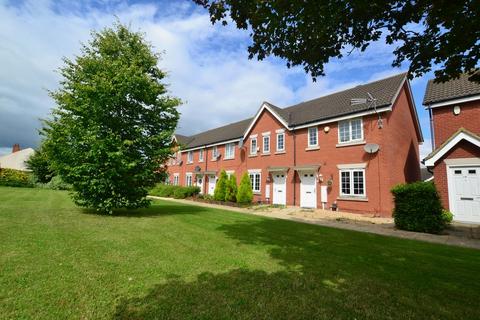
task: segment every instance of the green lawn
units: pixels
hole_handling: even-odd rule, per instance
[[[151,208],[133,213],[122,212],[115,216],[101,216],[75,207],[65,192],[35,189],[0,188],[0,319],[177,319],[186,318],[211,319],[480,319],[480,251],[425,243],[328,228],[161,201],[155,202]]]

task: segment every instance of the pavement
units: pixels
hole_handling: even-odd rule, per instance
[[[177,199],[149,196],[151,199],[158,199],[199,206],[227,210],[254,215],[281,219],[336,228],[369,233],[406,239],[410,239],[455,246],[480,249],[480,225],[476,225],[453,223],[444,233],[439,235],[399,230],[395,228],[393,218],[375,217],[367,215],[353,213],[332,211],[317,209],[304,209],[297,207],[292,207],[254,206],[250,208],[242,208],[190,200],[182,199]]]

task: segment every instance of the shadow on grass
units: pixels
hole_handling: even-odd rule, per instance
[[[86,214],[95,215],[99,215],[111,217],[117,217],[140,218],[146,217],[165,216],[175,215],[190,214],[197,214],[208,211],[207,208],[195,206],[172,203],[162,202],[152,202],[151,206],[147,208],[131,209],[120,209],[114,210],[113,214],[103,214],[93,209],[82,209],[82,213]]]
[[[480,312],[476,306],[478,285],[473,283],[479,278],[474,271],[478,263],[469,264],[469,254],[456,254],[455,249],[365,234],[271,219],[254,219],[221,225],[217,230],[238,243],[238,250],[245,248],[259,248],[268,252],[271,257],[284,267],[284,271],[269,273],[261,270],[239,269],[220,274],[202,273],[191,283],[178,278],[154,286],[146,296],[120,300],[116,308],[115,319],[369,319],[472,319],[480,317]]]

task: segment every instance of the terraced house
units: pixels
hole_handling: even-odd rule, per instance
[[[424,141],[406,73],[397,75],[288,107],[281,108],[264,101],[253,117],[190,136],[175,135],[175,139],[180,148],[175,157],[168,162],[169,183],[183,185],[198,185],[203,193],[213,194],[217,178],[222,169],[239,177],[246,172],[250,175],[255,201],[259,202],[315,208],[320,207],[390,216],[393,206],[390,190],[395,184],[419,180],[420,174],[419,144]]]

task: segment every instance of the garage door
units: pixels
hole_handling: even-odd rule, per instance
[[[448,169],[450,170],[449,177],[449,194],[450,208],[454,216],[454,220],[463,222],[480,223],[480,166],[473,166],[469,167],[452,167]]]

